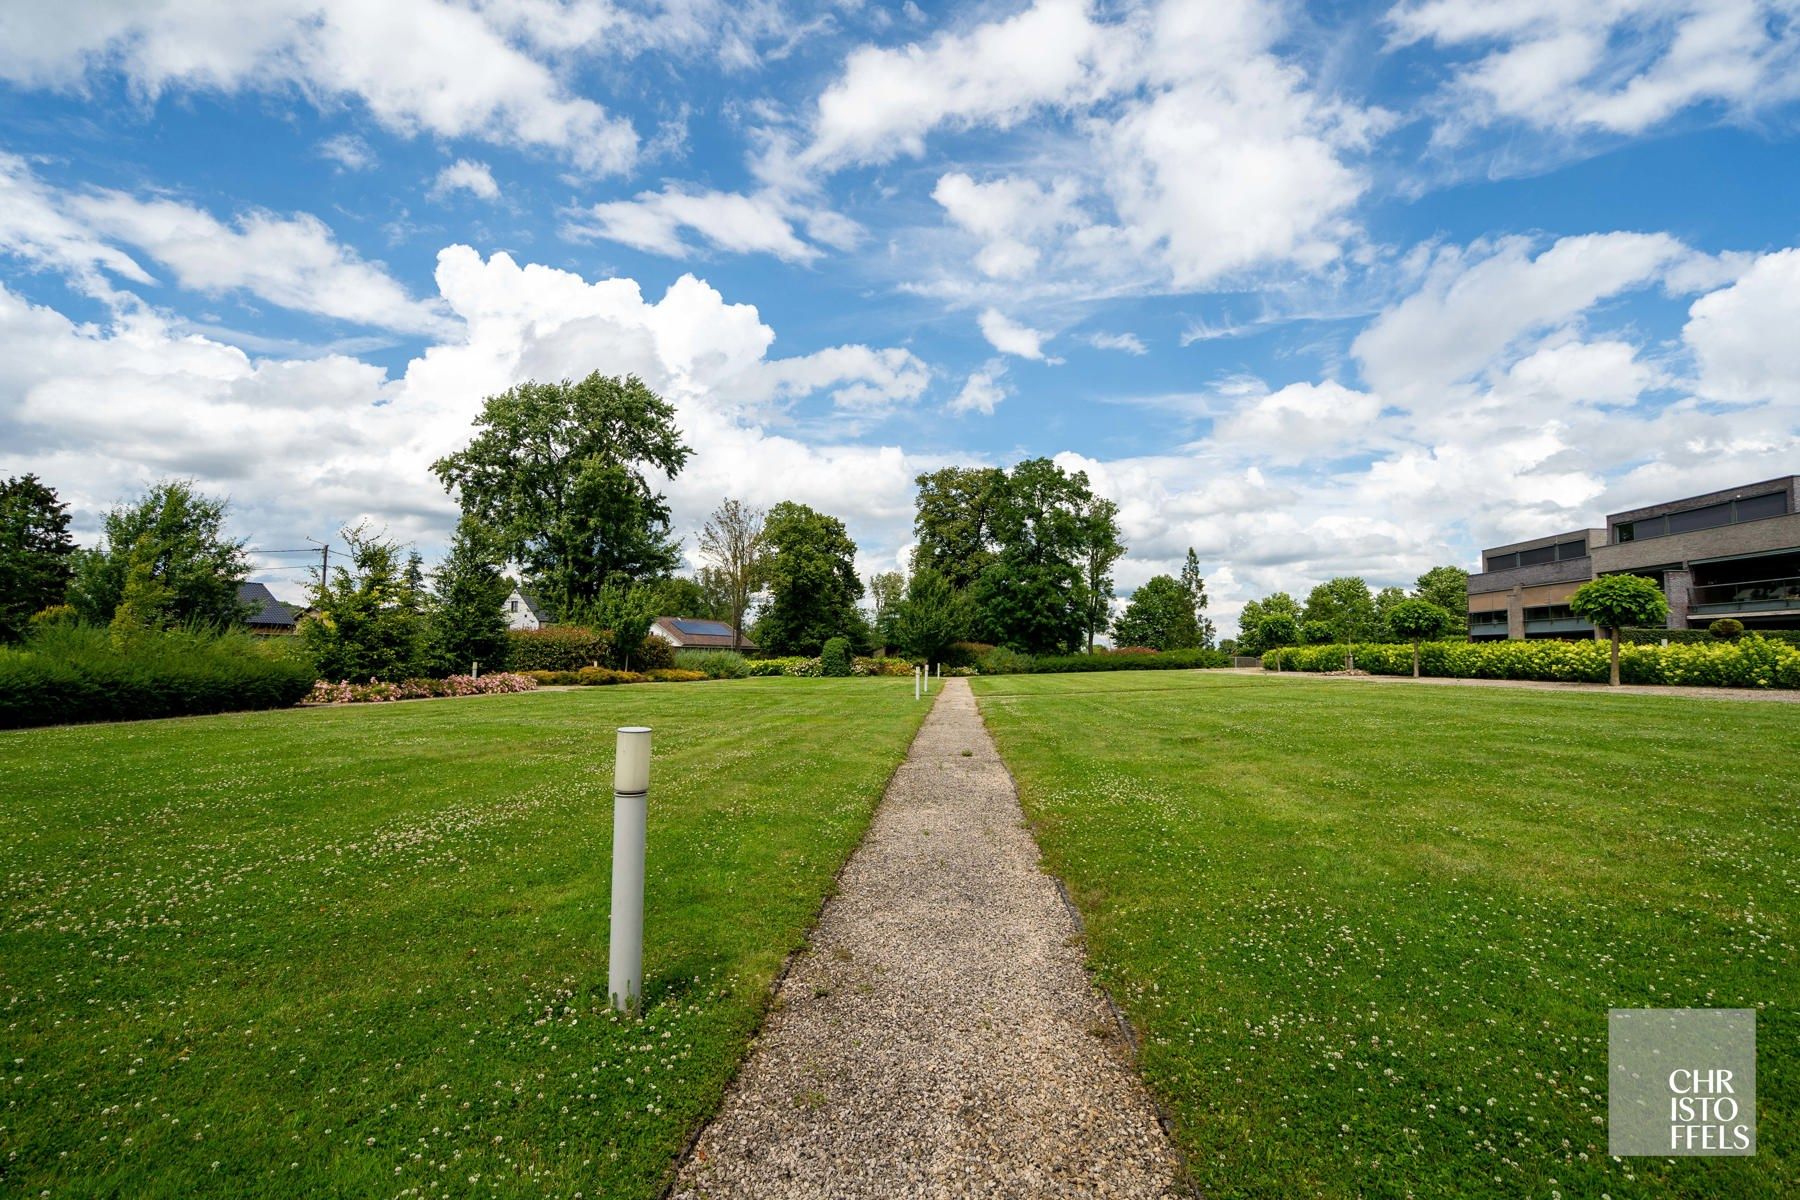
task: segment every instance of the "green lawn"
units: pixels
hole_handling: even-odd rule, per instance
[[[713,1109],[763,1011],[769,981],[803,934],[923,716],[906,680],[766,680],[621,688],[0,733],[0,1194],[192,1196],[653,1196],[688,1132]],[[626,1022],[605,1011],[613,729],[624,722],[655,727],[646,930],[646,1019]]]
[[[1206,1196],[1777,1197],[1800,1190],[1800,950],[1800,710],[1784,704],[1163,673],[1153,675],[1020,676],[975,681],[984,715],[1017,779],[1050,868],[1066,881],[1088,921],[1090,957],[1101,980],[1146,1034],[1142,1070],[1170,1112]],[[1607,1011],[1610,1006],[1758,1008],[1759,1155],[1751,1159],[1611,1159],[1605,1154]]]

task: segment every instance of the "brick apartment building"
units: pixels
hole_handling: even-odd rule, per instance
[[[1599,575],[1630,573],[1657,580],[1668,599],[1670,629],[1703,628],[1720,617],[1735,617],[1748,628],[1800,629],[1800,477],[1788,476],[1609,515],[1604,528],[1579,529],[1484,550],[1481,569],[1467,583],[1470,638],[1593,638],[1598,631],[1569,612],[1568,598],[1579,585]]]

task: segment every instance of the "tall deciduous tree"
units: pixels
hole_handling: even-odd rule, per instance
[[[1568,600],[1572,614],[1609,631],[1611,645],[1610,664],[1610,684],[1616,686],[1620,685],[1620,628],[1659,625],[1666,621],[1669,612],[1666,596],[1654,580],[1634,575],[1609,575],[1592,580],[1578,587]]]
[[[1239,618],[1240,633],[1238,641],[1238,652],[1248,655],[1255,655],[1278,646],[1293,644],[1299,640],[1299,625],[1303,607],[1287,592],[1277,592],[1261,600],[1252,600],[1245,603]],[[1265,632],[1264,622],[1277,615],[1287,618],[1293,624],[1281,627],[1284,636],[1276,641],[1273,633]]]
[[[959,592],[968,590],[996,555],[995,515],[1007,483],[1006,473],[998,468],[949,467],[916,477],[918,492],[914,531],[918,540],[913,569],[936,570]]]
[[[64,603],[72,573],[74,544],[68,533],[69,520],[66,505],[32,473],[0,481],[0,642],[21,639],[34,612]]]
[[[864,588],[854,566],[856,547],[842,521],[795,502],[783,502],[770,509],[763,528],[768,550],[767,578],[771,597],[757,624],[757,639],[763,648],[780,653],[817,654],[830,637],[845,636],[856,646],[867,645],[867,631],[857,605]]]
[[[702,530],[699,541],[700,552],[728,591],[734,650],[740,648],[744,616],[751,598],[761,585],[766,568],[765,513],[736,499],[725,499],[711,515]]]
[[[1180,584],[1189,596],[1194,615],[1199,647],[1209,648],[1213,646],[1216,631],[1213,623],[1207,616],[1205,611],[1209,602],[1195,549],[1189,546],[1179,580]]]
[[[1376,630],[1375,606],[1366,581],[1359,577],[1336,577],[1316,586],[1310,593],[1302,617],[1302,628],[1318,626],[1328,630],[1328,641],[1349,643],[1368,639]]]
[[[490,670],[505,669],[508,651],[505,604],[513,586],[502,570],[503,555],[490,530],[464,517],[453,536],[449,552],[433,580],[437,603],[431,613],[432,640],[437,669],[446,674],[471,670],[475,663],[485,663]]]
[[[898,604],[895,619],[895,632],[899,644],[906,654],[929,663],[942,660],[945,651],[954,643],[966,638],[968,623],[965,598],[954,591],[944,576],[933,570],[915,570],[907,586],[905,596]]]
[[[1373,636],[1375,640],[1385,642],[1397,639],[1406,640],[1391,625],[1389,620],[1391,612],[1408,598],[1405,592],[1399,587],[1387,586],[1376,592],[1373,598],[1375,628]]]
[[[1114,594],[1115,582],[1111,573],[1114,565],[1125,552],[1117,519],[1119,506],[1108,498],[1094,498],[1081,517],[1079,562],[1082,578],[1082,611],[1085,627],[1087,650],[1092,653],[1096,634],[1106,627]]]
[[[1032,653],[1073,649],[1085,631],[1081,561],[1084,515],[1094,500],[1084,472],[1068,473],[1048,458],[1023,461],[1004,477],[991,511],[990,526],[998,552],[982,570],[971,590],[976,634],[985,640]]]
[[[1114,624],[1113,635],[1118,646],[1144,646],[1161,651],[1196,648],[1202,643],[1190,592],[1175,578],[1165,574],[1152,577],[1134,592],[1125,610]]]
[[[94,625],[109,624],[125,595],[127,577],[135,563],[154,581],[164,619],[171,624],[198,622],[222,627],[242,621],[245,611],[236,594],[249,569],[243,541],[230,539],[223,533],[228,504],[196,492],[191,481],[177,480],[155,484],[137,501],[117,507],[104,518],[101,545],[92,551],[78,551],[69,600],[83,619]]]
[[[867,595],[870,601],[872,633],[875,645],[880,648],[901,644],[896,631],[896,623],[907,586],[906,578],[898,570],[872,574],[867,581]]]
[[[457,495],[464,512],[494,530],[505,555],[521,564],[540,595],[564,618],[595,597],[613,574],[639,579],[667,575],[678,563],[677,542],[669,536],[669,511],[663,495],[652,487],[648,471],[676,477],[691,454],[675,425],[675,409],[633,375],[622,379],[593,373],[578,382],[524,383],[485,400],[474,437],[465,449],[432,464],[442,484]]]

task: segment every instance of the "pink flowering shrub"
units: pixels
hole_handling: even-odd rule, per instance
[[[534,690],[538,682],[521,673],[495,673],[481,676],[456,675],[443,679],[415,678],[396,683],[380,682],[372,679],[363,684],[319,680],[301,703],[309,705],[383,702],[413,699],[512,693]]]

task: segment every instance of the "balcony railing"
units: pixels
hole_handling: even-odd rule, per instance
[[[1714,612],[1737,612],[1764,609],[1800,608],[1800,576],[1693,586],[1690,590],[1690,609]]]

